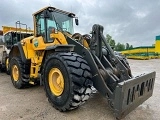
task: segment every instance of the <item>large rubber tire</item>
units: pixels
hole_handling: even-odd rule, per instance
[[[44,74],[43,78],[44,82],[44,88],[49,101],[53,106],[54,107],[60,111],[66,111],[74,109],[78,107],[87,100],[88,100],[91,93],[91,86],[93,85],[91,79],[91,77],[90,68],[85,60],[79,55],[78,54],[69,52],[70,53],[56,53],[49,55],[46,59],[44,66]],[[49,74],[51,69],[53,69],[54,68],[58,68],[61,72],[63,74],[64,82],[64,88],[63,92],[60,96],[56,96],[51,90],[49,86]]]
[[[2,68],[2,64],[0,64],[0,72],[3,72]]]
[[[3,72],[1,73],[5,72],[5,70],[4,65],[0,64],[0,72]]]
[[[5,71],[7,75],[11,75],[10,74],[9,64],[7,68],[7,60],[10,58],[7,57],[5,61]]]
[[[29,80],[29,76],[30,75],[26,74],[26,71],[24,67],[25,66],[22,61],[20,57],[13,57],[10,62],[10,72],[11,76],[10,74],[12,82],[15,87],[16,88],[20,89],[25,87],[28,86],[29,82],[28,84]],[[18,79],[19,80],[14,80],[13,73],[14,75],[13,71],[13,67],[16,66],[18,69],[18,74],[19,72]]]

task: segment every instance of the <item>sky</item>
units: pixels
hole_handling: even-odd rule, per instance
[[[37,11],[44,7],[48,6],[52,6],[66,11],[75,13],[79,20],[79,26],[74,25],[74,31],[83,34],[87,34],[91,31],[94,24],[99,24],[104,26],[104,37],[106,34],[110,34],[117,44],[119,42],[124,44],[128,43],[134,46],[134,47],[151,45],[155,43],[155,36],[160,35],[160,0],[84,0],[40,0],[1,0],[0,9],[0,27],[5,25],[10,26],[15,26],[15,22],[19,20],[23,23],[27,24],[29,27],[33,28],[33,23],[32,14]]]

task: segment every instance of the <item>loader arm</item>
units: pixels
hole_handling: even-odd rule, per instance
[[[151,96],[152,96],[154,83],[155,79],[155,72],[150,73],[148,74],[144,74],[140,76],[134,78],[131,73],[131,71],[126,59],[122,59],[119,57],[115,56],[113,51],[109,45],[106,41],[104,36],[103,35],[103,27],[99,25],[94,25],[92,29],[92,36],[90,40],[90,42],[89,49],[85,48],[83,45],[72,39],[68,37],[66,41],[70,44],[74,44],[76,46],[74,50],[75,50],[75,52],[83,56],[84,58],[88,63],[91,69],[93,85],[100,93],[108,99],[110,107],[114,110],[116,117],[120,119],[136,108],[138,106],[141,104]],[[102,48],[102,44],[103,42],[104,46]]]

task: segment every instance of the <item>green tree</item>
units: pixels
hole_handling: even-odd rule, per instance
[[[116,45],[115,50],[117,51],[121,51],[125,50],[125,45],[118,42]]]
[[[133,45],[131,45],[130,44],[129,49],[132,49],[133,47]]]
[[[110,46],[111,46],[115,48],[115,40],[112,39],[110,42]]]
[[[130,47],[129,43],[126,43],[125,49],[128,50]]]
[[[106,40],[110,46],[114,48],[114,50],[118,51],[122,51],[126,49],[126,50],[134,48],[133,47],[132,45],[129,45],[129,43],[124,44],[119,42],[118,41],[117,45],[114,39],[112,39],[112,36],[108,34],[106,36]]]
[[[109,44],[112,38],[112,35],[111,37],[108,33],[106,36],[106,39]]]
[[[112,35],[111,37],[108,33],[106,36],[106,39],[110,46],[113,46],[111,47],[115,48],[115,44],[116,44],[114,39],[112,39]]]

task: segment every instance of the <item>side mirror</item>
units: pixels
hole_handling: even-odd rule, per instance
[[[79,24],[79,22],[78,18],[75,18],[75,23],[78,27]]]

